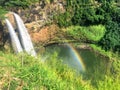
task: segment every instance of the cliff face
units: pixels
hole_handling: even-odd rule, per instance
[[[20,9],[13,11],[17,13],[21,16],[25,23],[29,23],[35,21],[40,21],[47,22],[52,21],[53,17],[53,15],[55,15],[57,13],[61,13],[65,12],[64,4],[65,5],[64,3],[60,3],[58,0],[58,2],[48,3],[44,4],[44,3],[39,4],[41,3],[37,3],[33,5],[32,5],[27,9],[23,10],[25,9]]]
[[[57,40],[57,38],[61,37],[59,33],[60,32],[61,32],[58,26],[54,24],[53,17],[56,13],[61,13],[65,12],[65,7],[64,9],[65,2],[61,1],[63,0],[60,0],[56,1],[52,3],[43,3],[42,1],[39,3],[37,3],[33,5],[29,6],[29,8],[25,9],[18,8],[16,9],[11,10],[11,11],[16,13],[20,15],[20,16],[24,22],[27,28],[32,39],[33,43],[43,45],[45,45],[53,41]],[[1,45],[3,45],[3,41],[6,42],[6,41],[9,37],[7,30],[5,26],[5,24],[1,24],[0,26],[3,26],[0,29],[0,39]],[[5,16],[7,16],[14,27],[15,29],[16,27],[15,22],[13,17],[14,16],[9,13]]]
[[[18,10],[18,14],[21,16],[24,21],[27,28],[28,29],[31,36],[32,40],[35,44],[38,44],[45,45],[54,41],[58,39],[56,38],[59,38],[60,34],[59,33],[61,32],[58,26],[54,24],[53,17],[56,13],[61,13],[65,12],[64,4],[62,4],[59,2],[55,2],[53,3],[49,3],[43,6],[44,5],[36,4],[32,6],[29,7],[31,8],[24,10]]]
[[[40,31],[33,31],[29,30],[29,32],[31,36],[32,41],[36,44],[38,44],[43,46],[47,45],[51,43],[53,43],[59,39],[57,38],[60,38],[61,37],[60,30],[55,24],[51,24],[53,25],[46,26],[40,29]]]

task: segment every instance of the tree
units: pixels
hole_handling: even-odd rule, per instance
[[[120,52],[120,24],[119,24],[115,22],[111,21],[107,23],[106,26],[107,31],[106,32],[104,36],[100,41],[99,43],[105,50],[109,50],[118,51]]]

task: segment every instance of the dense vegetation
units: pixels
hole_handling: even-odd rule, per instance
[[[74,38],[74,40],[81,41],[85,43],[92,43],[97,44],[97,43],[104,35],[106,31],[105,26],[101,25],[93,25],[89,26],[85,27],[87,26],[71,26],[65,29],[67,31],[65,31],[68,36],[72,38]]]
[[[120,52],[120,23],[115,23],[117,22],[110,21],[110,22],[106,24],[106,30],[107,30],[104,36],[100,41],[99,44],[106,50],[110,50],[110,49],[114,51],[115,52],[116,51]]]
[[[13,8],[14,7],[23,7],[21,8],[29,7],[30,4],[40,1],[38,0],[28,0],[30,1],[26,0],[1,0],[0,5],[1,6],[8,9],[11,7]]]
[[[62,14],[59,15],[61,16],[55,17],[58,21],[58,25],[62,27],[67,27],[73,25],[87,26],[92,25],[97,25],[101,24],[105,26],[106,28],[106,32],[104,36],[101,40],[98,40],[99,43],[98,44],[104,48],[106,50],[120,51],[120,36],[119,38],[120,30],[120,8],[116,6],[116,3],[120,4],[117,2],[114,1],[116,0],[108,0],[110,1],[102,0],[96,0],[98,1],[90,0],[72,0],[66,0],[67,2],[66,8],[66,12]]]

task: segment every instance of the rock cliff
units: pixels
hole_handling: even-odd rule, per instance
[[[27,28],[32,39],[32,40],[35,44],[46,45],[50,43],[54,43],[54,41],[55,41],[62,37],[61,31],[59,27],[56,25],[55,24],[53,20],[53,16],[57,13],[61,13],[65,12],[65,7],[64,9],[65,2],[61,1],[63,0],[57,0],[59,1],[55,1],[52,3],[45,3],[41,1],[41,2],[34,4],[30,6],[28,7],[30,8],[23,9],[21,8],[13,9],[9,12],[14,12],[20,15],[20,16],[24,22]],[[7,32],[5,24],[2,21],[0,24],[1,28],[0,26],[0,45],[4,45],[5,43],[9,38],[8,32]],[[9,18],[10,21],[14,27],[15,29],[16,27],[13,15],[10,13],[9,13],[5,15],[7,16],[5,17]]]

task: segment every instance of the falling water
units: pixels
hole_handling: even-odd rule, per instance
[[[28,32],[21,18],[20,19],[20,15],[19,17],[18,15],[14,13],[14,15],[18,29],[18,32],[20,37],[20,41],[24,50],[29,54],[33,56],[36,56],[36,53],[33,46],[30,36],[28,33]]]
[[[6,20],[5,18],[6,24],[7,26],[9,31],[12,44],[13,48],[16,53],[18,53],[24,50],[22,48],[20,42],[15,32],[13,27],[7,18]]]

